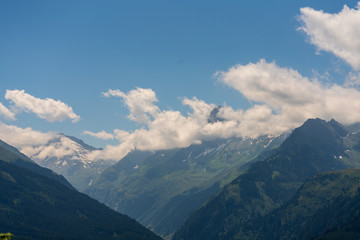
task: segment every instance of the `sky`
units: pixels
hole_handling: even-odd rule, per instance
[[[92,146],[105,148],[88,154],[90,159],[120,159],[133,149],[153,150],[183,147],[209,139],[235,137],[254,137],[265,134],[277,134],[297,127],[307,119],[317,117],[329,120],[333,118],[344,124],[360,123],[360,2],[354,1],[277,0],[211,1],[164,1],[109,1],[80,0],[46,1],[5,0],[0,2],[0,138],[29,155],[44,150],[43,145],[62,133],[80,138]],[[207,122],[210,113],[216,106],[222,106],[218,115],[225,121],[212,123]]]

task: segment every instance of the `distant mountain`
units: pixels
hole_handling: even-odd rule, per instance
[[[108,167],[114,164],[117,161],[109,161],[99,160],[93,161],[88,159],[88,154],[97,149],[84,143],[83,141],[74,137],[62,134],[58,134],[58,137],[54,139],[42,146],[37,147],[35,150],[29,157],[42,166],[50,169],[57,173],[62,175],[75,187],[80,191],[82,191],[90,185],[94,179],[95,179]]]
[[[36,164],[24,159],[14,157],[19,154],[15,149],[1,142],[0,163],[0,232],[10,232],[15,235],[14,239],[39,240],[44,240],[107,239],[145,240],[160,239],[160,238],[130,218],[114,211],[85,195],[66,186],[61,178],[52,177],[50,169],[44,175],[41,167],[35,168]],[[21,167],[22,161],[28,161],[29,165],[24,164]]]
[[[352,133],[359,132],[360,130],[360,122],[356,122],[358,123],[351,124],[346,126],[346,130],[350,133]]]
[[[225,121],[224,120],[224,119],[218,116],[218,114],[220,110],[223,107],[219,106],[215,108],[210,112],[210,114],[208,119],[208,123],[212,123]]]
[[[30,170],[47,177],[56,180],[60,182],[69,188],[74,189],[71,185],[63,176],[59,175],[48,169],[43,167],[41,167],[29,158],[16,149],[15,147],[11,146],[4,142],[0,140],[0,158],[1,160]]]
[[[175,233],[173,240],[212,239],[216,240],[227,239],[269,239],[267,238],[255,238],[250,224],[263,217],[282,206],[291,199],[306,180],[315,174],[324,171],[332,171],[360,166],[360,137],[358,133],[350,134],[338,123],[333,120],[328,122],[318,119],[310,119],[294,131],[273,154],[263,161],[254,163],[246,172],[225,186],[223,190],[204,205],[193,213],[180,230]]]
[[[249,166],[251,161],[261,153],[268,154],[267,151],[279,146],[290,133],[277,136],[264,136],[254,139],[249,138],[218,140],[210,141],[192,145],[186,148],[152,152],[134,152],[130,154],[116,164],[108,168],[85,192],[101,202],[122,213],[129,215],[162,236],[169,236],[183,224],[193,211],[204,203],[213,195],[219,192],[223,186],[235,178]],[[263,159],[259,158],[254,161]]]

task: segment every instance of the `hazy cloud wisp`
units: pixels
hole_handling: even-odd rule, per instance
[[[0,139],[13,146],[20,148],[27,146],[33,146],[46,144],[48,141],[56,137],[58,135],[55,133],[51,132],[45,133],[38,131],[34,130],[30,127],[26,128],[22,128],[17,126],[4,124],[5,123],[0,122]]]
[[[110,133],[108,133],[104,131],[94,132],[88,131],[84,130],[86,131],[83,131],[83,134],[89,135],[97,138],[105,140],[109,140],[114,139],[114,135]]]
[[[15,113],[10,111],[8,108],[6,108],[0,101],[0,115],[4,116],[6,120],[7,119],[9,120],[13,120],[17,119],[15,117]]]

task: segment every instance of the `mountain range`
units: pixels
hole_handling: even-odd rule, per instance
[[[130,216],[162,236],[169,236],[183,224],[193,211],[204,203],[213,195],[219,192],[223,186],[235,178],[248,167],[250,163],[261,159],[256,157],[260,154],[279,146],[290,133],[285,133],[277,136],[262,136],[255,139],[249,138],[239,138],[205,141],[200,144],[194,144],[186,148],[149,152],[133,152],[117,163],[104,171],[85,192],[90,196],[104,203],[108,206],[120,212]]]
[[[313,208],[319,211],[315,216],[320,216],[320,212],[325,214],[319,222],[313,221],[314,211],[305,212],[299,207],[293,207],[306,197],[310,197],[303,191],[308,186],[305,182],[314,175],[326,171],[333,171],[351,168],[358,168],[360,164],[360,137],[359,133],[350,133],[341,125],[333,120],[328,122],[318,119],[310,119],[292,133],[273,154],[263,161],[255,162],[249,169],[223,188],[221,192],[213,197],[204,205],[195,211],[182,227],[174,235],[172,240],[212,239],[309,239],[325,232],[328,227],[333,227],[342,223],[341,218],[346,219],[354,218],[360,209],[355,207],[355,212],[347,208],[338,211],[341,216],[336,216],[334,210],[341,205],[336,205],[327,215],[334,218],[329,222],[321,220],[326,219],[327,201],[338,201],[333,199],[340,195],[328,195],[326,191],[319,197],[319,206],[313,206],[315,199],[310,199],[301,207],[306,208]],[[310,230],[311,223],[322,226],[317,229]],[[319,188],[313,187],[312,194],[316,195]],[[355,176],[352,181],[360,181]]]

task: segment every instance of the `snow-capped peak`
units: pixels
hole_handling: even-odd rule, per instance
[[[21,149],[22,152],[37,162],[45,161],[50,159],[54,159],[61,160],[59,163],[64,160],[75,160],[80,162],[85,165],[94,162],[87,157],[93,150],[97,150],[96,149],[84,143],[80,140],[60,133],[58,133],[56,138],[53,139],[46,144],[34,147],[25,147]]]

